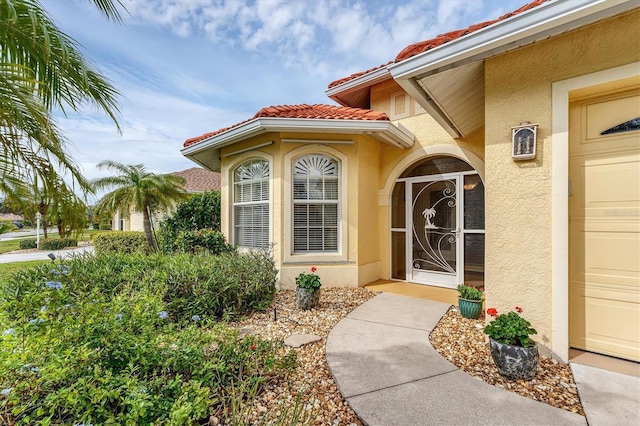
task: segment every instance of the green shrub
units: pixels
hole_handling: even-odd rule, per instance
[[[17,273],[0,287],[0,418],[10,424],[204,424],[214,413],[227,424],[233,395],[228,390],[235,386],[259,388],[293,368],[295,364],[295,352],[284,353],[282,343],[263,340],[255,336],[240,337],[237,331],[220,324],[205,329],[202,324],[213,325],[203,318],[191,317],[184,322],[180,312],[172,311],[165,300],[167,286],[161,279],[174,276],[188,265],[189,256],[165,256],[119,255],[77,258],[61,263],[42,265]],[[194,256],[201,267],[214,257]],[[172,264],[167,270],[152,271],[165,263]]]
[[[22,249],[33,249],[37,248],[37,244],[36,239],[24,239],[19,241],[19,248]]]
[[[274,295],[277,272],[270,254],[261,250],[245,253],[225,253],[218,256],[176,256],[167,258],[173,260],[165,263],[167,291],[165,299],[170,312],[182,318],[189,318],[194,315],[199,315],[205,318],[215,317],[228,319],[238,315],[243,315],[256,310],[263,310],[270,306]]]
[[[181,232],[208,230],[220,231],[220,193],[217,191],[211,191],[200,194],[193,195],[188,201],[178,204],[175,212],[160,223],[159,242],[160,249],[164,252],[171,252],[183,250],[175,245],[177,239]]]
[[[147,243],[144,232],[126,231],[114,231],[99,233],[93,236],[92,240],[94,244],[94,250],[97,255],[108,254],[146,254],[150,251]]]
[[[0,234],[5,233],[12,231],[16,229],[16,226],[14,225],[9,221],[0,221]]]
[[[63,249],[67,247],[73,247],[77,246],[77,239],[66,238],[62,239],[45,239],[40,242],[40,250],[58,250]]]
[[[99,225],[98,229],[107,231],[112,230],[112,224],[108,222],[100,222]]]
[[[207,229],[203,229],[196,231],[182,231],[177,234],[173,246],[173,251],[184,253],[195,253],[208,252],[214,255],[235,250],[231,245],[227,244],[224,236],[221,232]]]

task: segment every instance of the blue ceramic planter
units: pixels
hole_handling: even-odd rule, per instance
[[[472,319],[477,319],[480,315],[482,311],[483,304],[483,300],[471,300],[465,299],[458,297],[458,304],[461,315],[465,318]]]

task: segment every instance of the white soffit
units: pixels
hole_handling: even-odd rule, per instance
[[[432,100],[462,134],[466,135],[482,127],[484,123],[484,65],[483,60],[418,79],[418,84],[422,87]]]

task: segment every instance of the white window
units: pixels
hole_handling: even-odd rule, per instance
[[[236,168],[233,174],[233,204],[234,244],[243,247],[269,249],[269,209],[269,183],[270,173],[268,160],[253,159],[243,163]]]
[[[339,165],[336,160],[326,155],[316,154],[310,154],[297,159],[294,164],[293,171],[293,253],[338,252],[339,196]]]

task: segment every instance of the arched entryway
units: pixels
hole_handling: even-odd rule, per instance
[[[419,161],[408,167],[395,182],[391,195],[391,279],[416,283],[452,288],[463,282],[484,288],[484,185],[477,171],[469,164],[455,157],[433,156]]]

